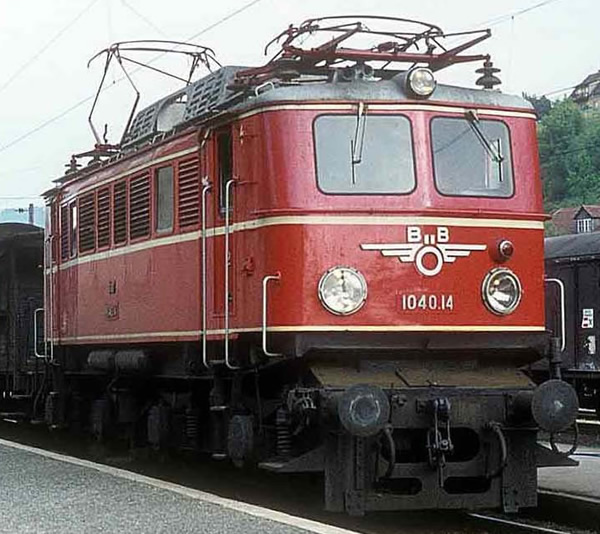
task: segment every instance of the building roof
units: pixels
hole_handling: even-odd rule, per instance
[[[581,211],[581,210],[585,210],[592,218],[600,218],[600,205],[582,205],[576,212],[574,216],[575,217],[577,217]]]
[[[574,229],[574,218],[576,214],[580,211],[580,207],[571,207],[569,208],[561,208],[556,210],[552,215],[552,223],[556,229],[560,233],[571,233]]]
[[[577,85],[573,91],[570,96],[571,99],[577,101],[584,101],[588,100],[592,96],[600,96],[600,70],[598,72],[588,75],[581,83]],[[593,86],[591,91],[589,91],[589,86]]]

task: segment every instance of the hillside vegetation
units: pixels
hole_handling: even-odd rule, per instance
[[[576,206],[583,204],[600,204],[600,113],[596,111],[582,111],[574,102],[565,99],[551,104],[546,98],[528,97],[538,111],[541,118],[538,124],[538,136],[546,212],[550,213],[559,207]]]

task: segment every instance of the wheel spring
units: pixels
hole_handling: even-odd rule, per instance
[[[287,458],[291,457],[291,450],[292,440],[287,411],[281,408],[276,412],[276,449],[278,457]]]
[[[185,414],[185,432],[187,440],[191,444],[196,445],[198,441],[199,431],[199,426],[198,415],[196,411],[191,409],[188,409]]]

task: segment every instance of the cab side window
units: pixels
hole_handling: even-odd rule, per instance
[[[173,230],[174,210],[173,179],[173,166],[169,166],[156,169],[155,180],[155,211],[156,215],[155,222],[155,228],[157,232],[167,232]]]

